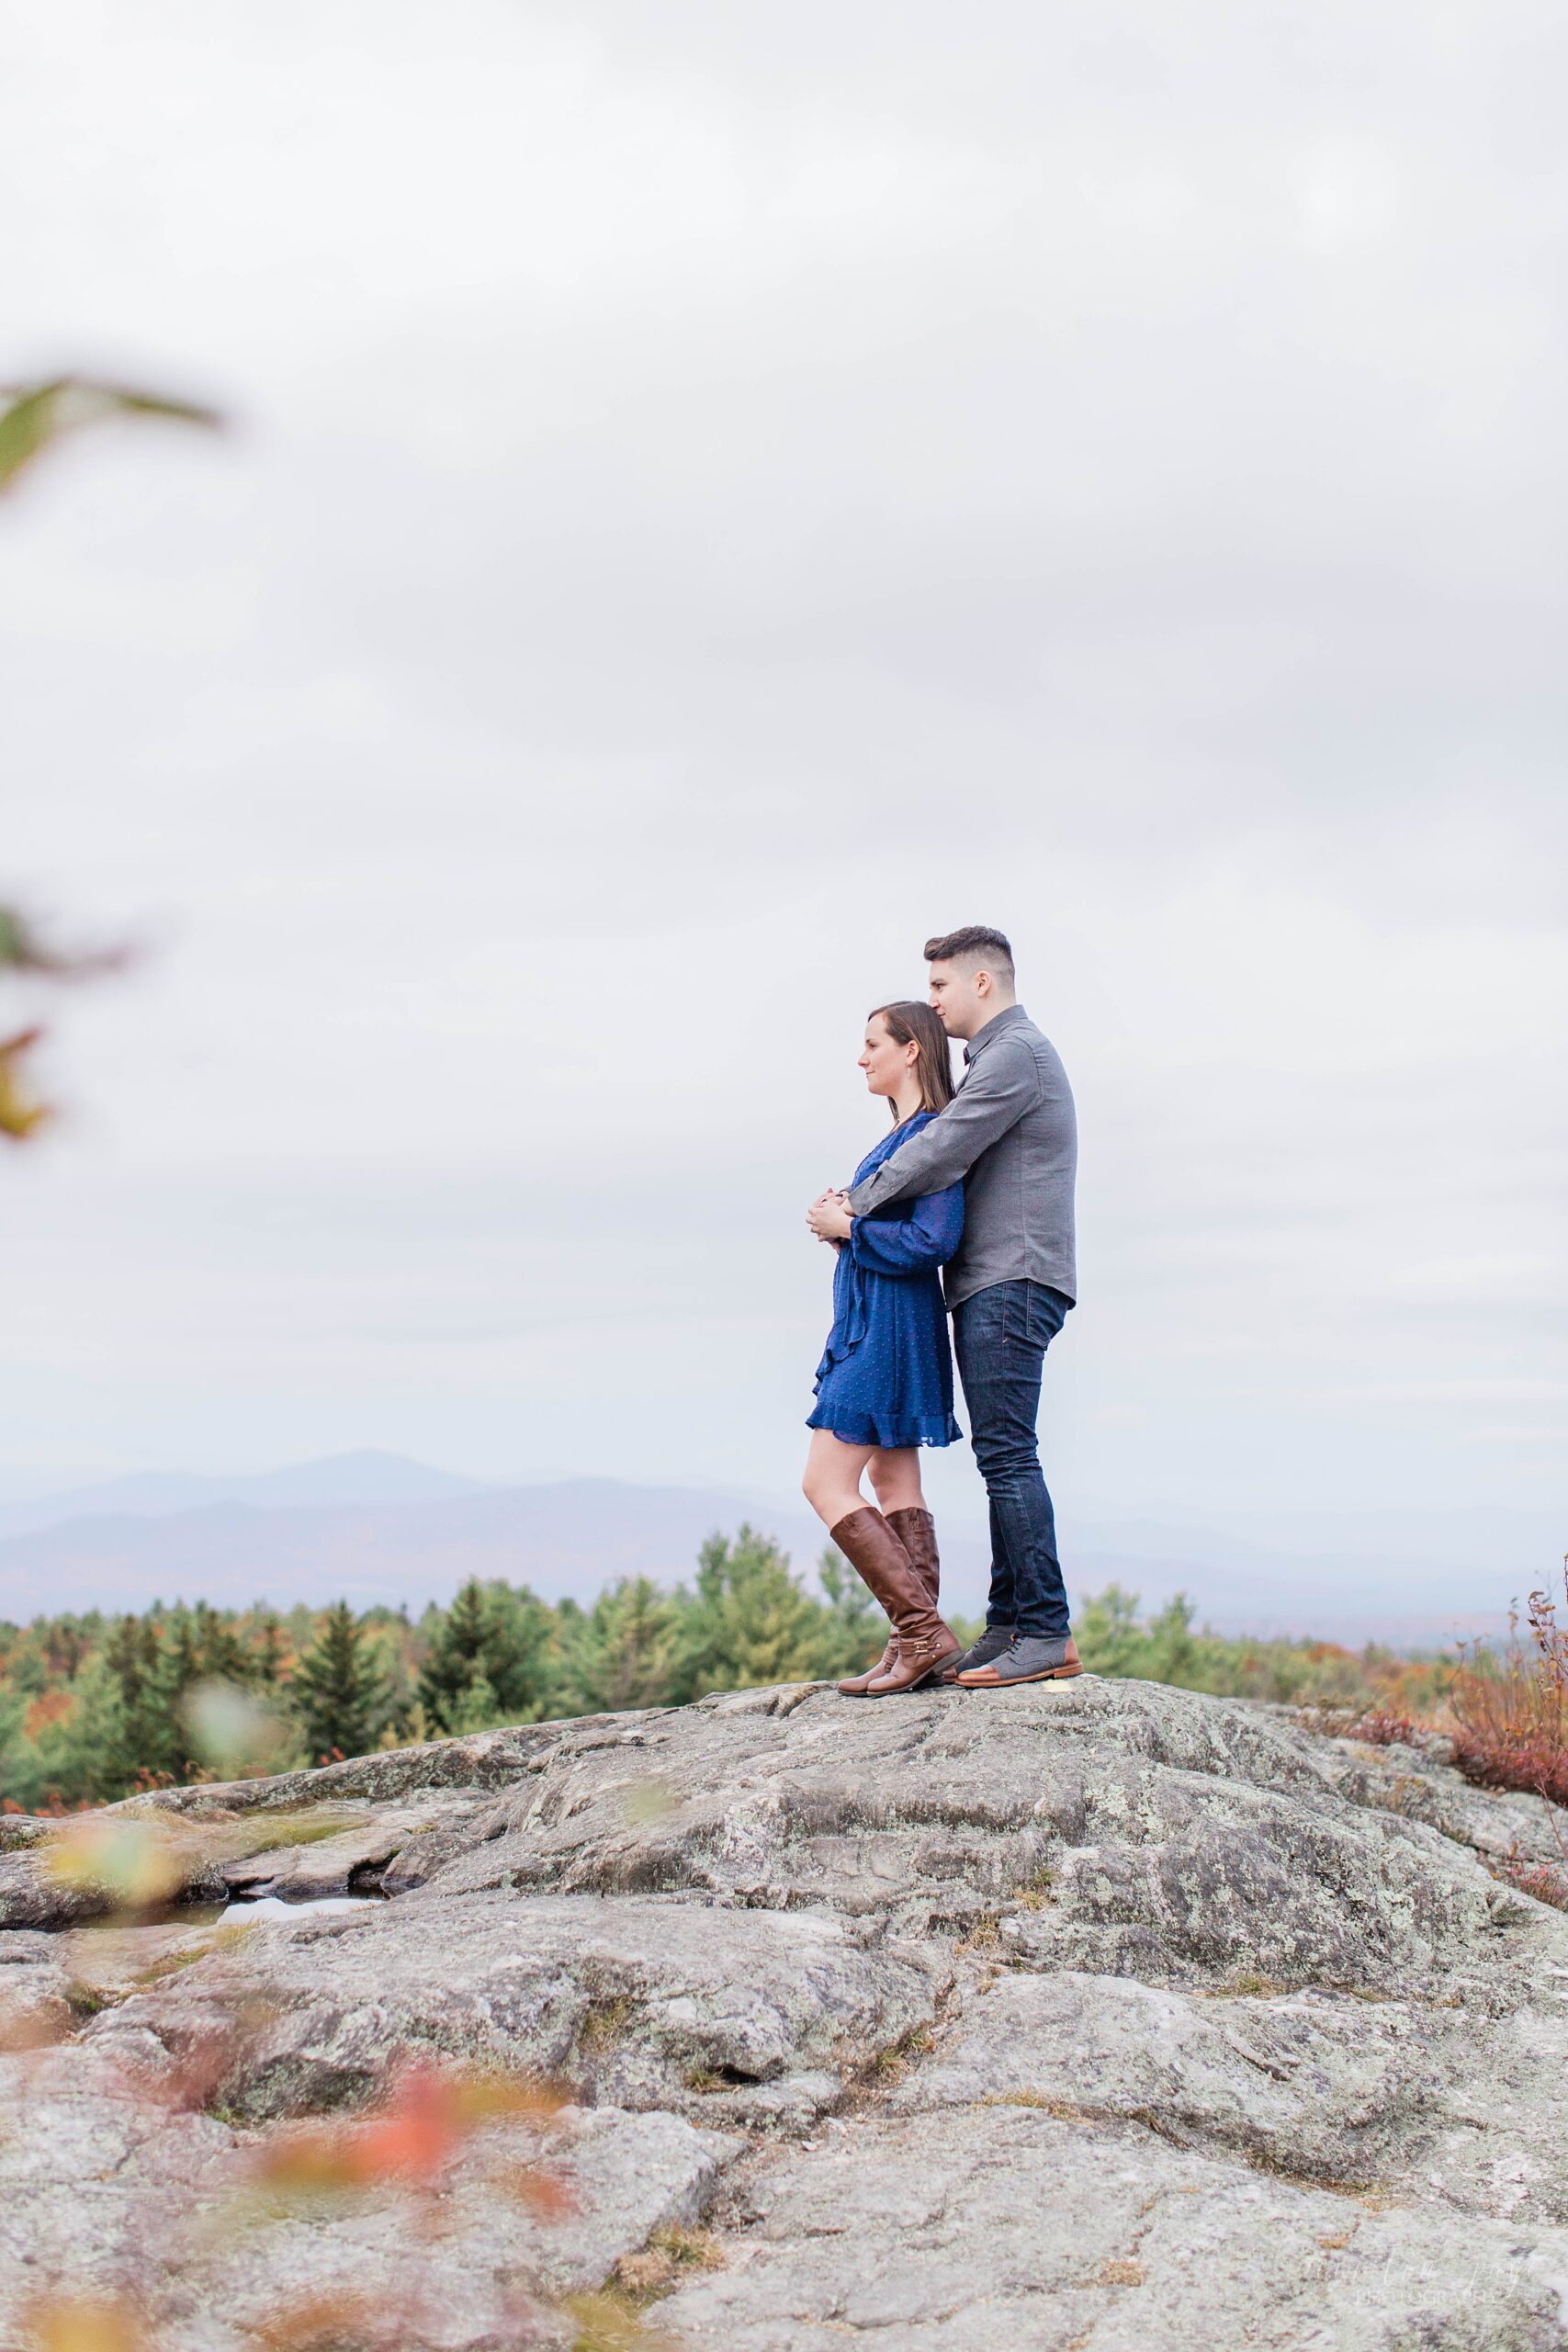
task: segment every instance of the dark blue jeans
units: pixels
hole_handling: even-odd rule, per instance
[[[1073,1304],[1060,1291],[1022,1279],[990,1285],[961,1303],[953,1314],[955,1352],[971,1425],[971,1443],[987,1489],[993,1557],[987,1623],[1015,1626],[1032,1635],[1065,1635],[1070,1623],[1065,1586],[1057,1555],[1053,1508],[1039,1463],[1036,1427],[1043,1354]]]

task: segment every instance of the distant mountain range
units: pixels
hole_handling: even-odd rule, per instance
[[[366,1449],[263,1473],[222,1476],[152,1473],[134,1474],[0,1506],[0,1540],[81,1519],[161,1516],[237,1503],[269,1510],[308,1506],[389,1505],[431,1501],[488,1491],[487,1482],[434,1468],[393,1453]]]
[[[485,1484],[389,1454],[363,1453],[235,1479],[148,1474],[0,1507],[0,1614],[17,1621],[45,1611],[141,1608],[152,1599],[201,1598],[230,1606],[262,1598],[278,1606],[344,1596],[356,1604],[444,1601],[471,1575],[528,1583],[545,1598],[588,1600],[619,1576],[645,1574],[668,1586],[692,1576],[701,1543],[716,1529],[732,1533],[746,1519],[784,1542],[799,1563],[815,1561],[825,1539],[804,1508],[783,1511],[759,1498],[716,1488],[645,1487],[589,1479],[508,1487]]]
[[[528,1583],[545,1598],[587,1600],[615,1577],[643,1573],[668,1586],[691,1577],[703,1539],[749,1521],[781,1540],[799,1566],[816,1562],[825,1539],[803,1507],[722,1487],[650,1487],[595,1478],[522,1485],[488,1484],[385,1453],[365,1452],[233,1478],[144,1473],[0,1507],[0,1616],[17,1621],[66,1610],[141,1608],[157,1596],[242,1605],[260,1597],[280,1607],[344,1596],[355,1604],[444,1601],[471,1575]],[[1224,1532],[1143,1521],[1064,1526],[1064,1556],[1077,1594],[1119,1581],[1154,1607],[1184,1589],[1217,1629],[1438,1645],[1461,1632],[1495,1630],[1510,1596],[1550,1580],[1562,1540],[1546,1512],[1420,1512],[1303,1515],[1287,1532],[1239,1523]],[[981,1524],[943,1521],[944,1589],[953,1608],[970,1614],[983,1608],[988,1553]]]

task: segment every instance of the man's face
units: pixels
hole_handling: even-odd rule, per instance
[[[974,1037],[997,1008],[990,975],[968,972],[953,961],[932,961],[929,967],[929,991],[931,1003],[937,1012],[949,1036],[964,1042]]]

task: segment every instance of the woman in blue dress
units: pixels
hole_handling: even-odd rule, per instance
[[[963,1186],[959,1183],[933,1194],[890,1203],[863,1217],[851,1216],[845,1193],[826,1194],[812,1209],[813,1227],[836,1247],[832,1329],[818,1370],[804,1491],[841,1551],[888,1613],[889,1643],[875,1667],[838,1685],[843,1695],[881,1697],[938,1680],[961,1646],[936,1610],[940,1569],[934,1526],[920,1484],[919,1448],[953,1443],[962,1434],[953,1413],[953,1360],[938,1270],[957,1249],[963,1227]],[[861,1061],[869,1091],[888,1100],[894,1125],[855,1170],[854,1183],[863,1180],[953,1099],[947,1034],[932,1008],[900,1001],[869,1015]],[[878,1508],[866,1504],[859,1482],[868,1468]]]

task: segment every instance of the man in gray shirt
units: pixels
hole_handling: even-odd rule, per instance
[[[1076,1285],[1074,1213],[1077,1134],[1074,1101],[1059,1056],[1015,1001],[1012,950],[1000,932],[975,925],[927,942],[931,998],[950,1036],[964,1039],[966,1072],[951,1104],[847,1196],[852,1216],[891,1201],[934,1193],[962,1179],[965,1187],[964,1236],[943,1275],[975,1453],[987,1487],[993,1558],[986,1632],[956,1665],[956,1679],[973,1690],[1070,1676],[1080,1670],[1056,1549],[1053,1509],[1038,1459],[1036,1426],[1043,1353],[1075,1302]]]

